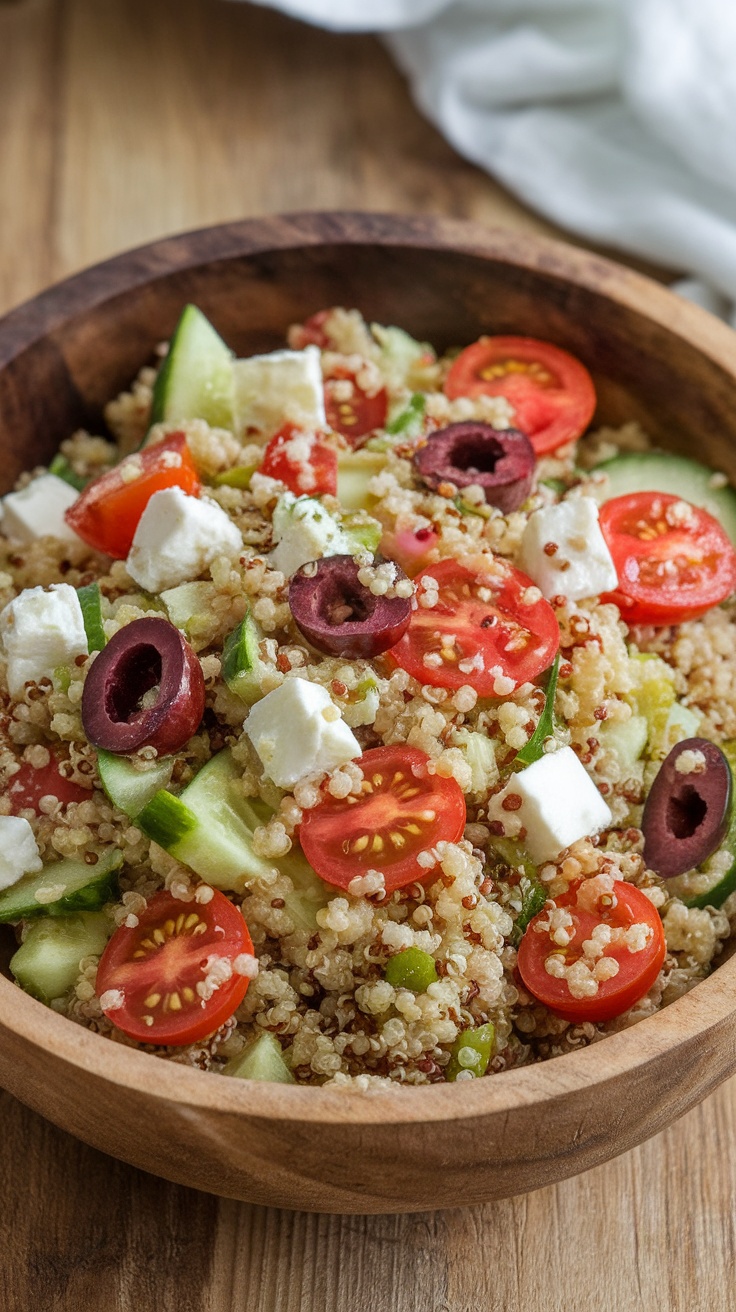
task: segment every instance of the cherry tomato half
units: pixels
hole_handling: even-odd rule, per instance
[[[59,760],[53,753],[48,765],[38,768],[25,761],[20,764],[20,770],[11,776],[5,789],[5,794],[11,801],[12,814],[16,815],[23,810],[30,809],[39,813],[39,802],[43,796],[54,796],[65,806],[72,802],[77,803],[90,800],[92,796],[91,791],[62,776],[59,772]]]
[[[260,473],[281,481],[295,496],[306,495],[317,496],[337,493],[337,453],[334,448],[319,440],[312,434],[302,432],[291,425],[286,425],[268,443],[260,469]]]
[[[424,752],[401,745],[370,749],[358,761],[364,775],[361,794],[337,800],[327,793],[317,807],[306,811],[298,834],[305,857],[324,881],[346,890],[352,879],[376,868],[384,873],[386,890],[390,892],[412,883],[437,878],[437,872],[418,865],[417,855],[434,847],[439,841],[456,842],[465,830],[466,810],[463,793],[456,780],[429,773],[430,759]]]
[[[234,972],[208,997],[201,997],[196,987],[206,979],[214,957],[232,963],[242,954],[253,955],[251,939],[242,912],[216,889],[210,903],[180,902],[167,892],[155,894],[135,928],[122,926],[115,931],[100,960],[96,984],[98,998],[110,991],[122,993],[123,1005],[104,1008],[109,1019],[124,1033],[142,1043],[184,1046],[213,1033],[233,1014],[247,992],[249,977]]]
[[[553,940],[548,929],[549,918],[546,909],[531,920],[519,946],[518,969],[525,987],[555,1014],[574,1023],[586,1021],[601,1022],[620,1015],[646,994],[657,978],[665,957],[666,945],[663,926],[657,911],[647,897],[635,887],[622,881],[614,881],[615,906],[604,905],[601,899],[586,895],[584,882],[557,899],[555,905],[568,909],[574,923],[565,930],[573,935],[565,948]],[[600,925],[612,930],[612,940],[604,949],[600,960],[617,962],[618,971],[610,977],[599,979],[594,996],[574,997],[566,978],[547,969],[547,964],[553,957],[553,968],[569,967],[584,958],[583,947]],[[644,946],[632,951],[622,936],[634,926],[643,926]]]
[[[736,554],[729,538],[717,520],[704,510],[674,496],[648,492],[641,492],[615,498],[604,504],[600,511],[600,525],[617,570],[619,587],[607,598],[616,602],[626,622],[667,625],[698,617],[730,596],[736,589]]]
[[[388,408],[388,396],[385,388],[381,388],[374,394],[370,395],[361,388],[353,375],[343,370],[325,380],[324,388],[326,416],[329,427],[344,436],[354,446],[359,444],[360,440],[376,430],[385,427]],[[347,386],[351,389],[346,396]]]
[[[581,362],[564,350],[549,343],[526,337],[483,337],[460,353],[449,370],[444,385],[445,394],[452,399],[485,395],[506,397],[515,410],[514,425],[528,436],[537,455],[543,455],[580,436],[589,424],[596,406],[596,395],[591,377]]]
[[[409,628],[400,642],[386,653],[386,658],[424,684],[453,689],[469,684],[480,697],[508,695],[527,680],[532,680],[551,665],[561,638],[554,610],[527,576],[501,560],[489,561],[488,573],[479,573],[452,559],[445,559],[420,572],[416,578],[418,608],[412,612]],[[500,689],[497,685],[499,679],[511,679],[512,686]],[[527,602],[524,595],[532,588],[534,600]],[[423,600],[434,603],[425,607]]]
[[[169,486],[179,486],[188,494],[199,495],[201,484],[183,433],[174,433],[158,443],[126,458],[113,469],[93,480],[65,514],[66,520],[79,537],[98,550],[119,560],[127,557],[140,519],[152,494]]]

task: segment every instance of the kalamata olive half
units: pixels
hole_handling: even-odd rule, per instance
[[[650,790],[643,812],[642,825],[645,840],[643,856],[647,866],[665,879],[678,876],[700,865],[720,846],[728,829],[732,796],[732,776],[727,760],[719,748],[706,739],[692,738],[678,743],[664,760]]]
[[[289,603],[296,625],[311,644],[321,652],[350,659],[371,658],[393,647],[401,638],[408,627],[411,614],[411,599],[397,596],[374,595],[358,578],[360,567],[350,555],[336,555],[303,565],[292,577],[289,588]],[[394,583],[407,578],[398,565],[394,565],[395,573]]]
[[[508,513],[519,508],[527,498],[531,490],[536,459],[532,444],[522,432],[514,429],[498,430],[486,423],[470,421],[456,423],[430,434],[425,444],[416,450],[413,457],[414,468],[421,479],[436,491],[442,483],[450,483],[460,488],[474,484],[484,488],[486,502]]]
[[[155,747],[160,757],[179,750],[198,729],[204,712],[205,694],[203,673],[196,654],[178,630],[165,618],[147,617],[132,622],[118,631],[96,658],[86,678],[82,699],[82,721],[87,738],[95,746],[119,754],[133,753],[143,746]]]

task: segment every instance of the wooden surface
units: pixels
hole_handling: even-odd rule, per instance
[[[1,1095],[0,1307],[9,1312],[214,1312],[247,1311],[486,1312],[721,1310],[733,1307],[735,1085],[732,1081],[672,1129],[621,1159],[564,1184],[510,1202],[411,1217],[331,1218],[286,1213],[226,1202],[157,1181],[88,1150]],[[383,52],[369,40],[324,36],[247,7],[195,0],[28,0],[0,11],[0,306],[5,309],[56,277],[127,246],[176,229],[272,210],[336,206],[445,212],[542,231],[546,226],[456,157],[415,114]]]

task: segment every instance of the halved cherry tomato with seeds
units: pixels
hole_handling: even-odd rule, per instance
[[[524,682],[535,678],[552,664],[560,643],[559,625],[551,605],[541,595],[531,579],[502,560],[489,558],[487,568],[482,574],[453,559],[445,559],[417,574],[417,605],[404,638],[384,656],[424,684],[452,689],[468,685],[481,697],[509,695]]]
[[[12,814],[16,815],[23,810],[34,810],[38,815],[40,799],[47,796],[53,796],[64,806],[90,800],[92,796],[91,791],[64,777],[59,771],[60,761],[52,752],[50,762],[45,766],[37,768],[26,761],[21,762],[19,770],[10,777],[4,791],[6,797],[10,800]]]
[[[183,432],[174,433],[154,445],[127,457],[114,468],[93,480],[65,513],[66,520],[79,537],[97,550],[118,559],[127,557],[140,519],[151,497],[155,492],[171,486],[180,486],[187,494],[198,495],[202,487]]]
[[[588,426],[595,410],[596,396],[592,379],[581,362],[564,350],[547,342],[525,337],[483,337],[460,353],[451,366],[444,384],[445,394],[452,399],[485,395],[505,397],[514,408],[513,426],[528,436],[537,455],[545,454],[579,437]]]
[[[181,902],[167,892],[156,893],[134,927],[121,926],[112,936],[100,960],[95,988],[100,999],[108,993],[103,1010],[116,1027],[138,1042],[177,1046],[189,1044],[213,1033],[233,1014],[247,992],[249,977],[232,969],[239,957],[253,955],[252,942],[243,915],[220,891],[215,890],[209,903]],[[212,990],[205,982],[210,972],[226,975],[228,966],[233,972]]]
[[[306,495],[316,496],[337,494],[337,451],[311,434],[300,431],[292,425],[286,425],[268,443],[260,469],[260,473],[281,481],[295,496]]]
[[[466,813],[464,795],[456,781],[430,772],[431,760],[424,752],[401,745],[370,749],[358,760],[364,776],[360,795],[337,799],[327,793],[317,807],[306,811],[298,834],[304,854],[323,881],[347,890],[352,880],[374,868],[383,872],[387,892],[438,877],[436,868],[428,869],[419,864],[416,857],[442,841],[457,842],[464,832]]]
[[[324,386],[326,417],[330,428],[346,437],[352,445],[358,445],[361,439],[376,430],[385,427],[388,408],[388,397],[385,387],[370,395],[360,387],[354,376],[344,369],[325,380]]]
[[[730,596],[736,589],[736,554],[729,538],[717,520],[706,511],[674,496],[649,492],[641,492],[611,499],[600,508],[600,524],[617,572],[620,587],[606,599],[616,601],[626,622],[659,625],[675,624],[698,617]]]
[[[518,947],[518,971],[527,990],[555,1014],[574,1023],[607,1021],[630,1009],[654,985],[665,958],[666,944],[662,920],[650,900],[638,888],[622,881],[614,881],[612,895],[604,891],[599,894],[590,880],[583,880],[555,900],[555,907],[567,909],[571,922],[550,931],[550,912],[545,909],[531,920]],[[565,945],[562,941],[568,934],[571,940]],[[572,979],[565,974],[573,966]]]

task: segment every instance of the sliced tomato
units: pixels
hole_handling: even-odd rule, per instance
[[[281,481],[294,495],[337,495],[337,453],[334,448],[318,440],[314,435],[303,432],[291,425],[286,425],[268,442],[259,472]]]
[[[42,797],[49,796],[55,797],[65,806],[72,802],[77,803],[90,800],[92,792],[62,776],[59,772],[59,758],[53,754],[48,765],[38,768],[34,767],[26,761],[22,762],[19,770],[10,778],[4,793],[11,801],[12,814],[17,815],[20,811],[30,809],[39,814],[39,804]]]
[[[449,370],[444,385],[445,394],[452,399],[485,395],[506,397],[515,410],[514,425],[529,437],[537,455],[543,455],[580,436],[589,425],[596,406],[596,395],[591,377],[581,362],[564,350],[549,343],[526,337],[483,337],[460,353]]]
[[[385,426],[388,409],[388,397],[385,387],[370,395],[361,388],[353,375],[346,370],[341,370],[326,380],[324,385],[326,417],[330,428],[346,437],[353,446],[358,445],[362,438]]]
[[[417,573],[428,565],[429,554],[439,541],[439,535],[429,526],[416,530],[406,529],[393,532],[385,532],[381,540],[380,548],[383,555],[399,564],[408,576],[413,578]]]
[[[113,469],[93,480],[65,514],[66,520],[79,537],[96,549],[117,559],[124,559],[128,554],[140,519],[151,497],[155,492],[171,486],[179,486],[188,494],[199,495],[201,484],[183,433],[174,433],[158,443],[126,458]]]
[[[519,946],[518,969],[524,984],[530,993],[557,1015],[574,1023],[608,1020],[625,1012],[647,993],[657,978],[665,957],[666,945],[662,922],[657,911],[647,897],[635,887],[622,881],[613,883],[613,905],[609,894],[595,899],[585,889],[586,880],[555,900],[555,906],[566,908],[572,918],[572,925],[565,928],[571,939],[567,946],[561,946],[550,936],[548,911],[544,910],[531,920]],[[619,968],[612,977],[599,979],[594,996],[575,997],[566,978],[548,971],[547,964],[554,957],[553,967],[559,969],[558,963],[568,968],[584,958],[584,944],[593,942],[594,930],[605,925],[612,933],[611,941],[603,950],[600,960],[614,960]],[[634,926],[642,926],[643,945],[634,950],[621,939]],[[637,947],[637,933],[632,936],[632,946]],[[583,979],[593,979],[589,972],[583,972]],[[594,955],[588,959],[595,963]]]
[[[616,602],[626,622],[659,625],[675,624],[698,617],[730,596],[736,589],[736,554],[729,538],[717,520],[704,510],[674,496],[650,492],[638,492],[610,500],[600,509],[600,525],[617,570],[619,587],[607,598]]]
[[[196,987],[204,983],[216,959],[232,966],[239,956],[253,954],[252,942],[243,915],[222,893],[215,890],[209,903],[181,902],[167,892],[155,894],[133,928],[123,925],[113,934],[101,958],[95,987],[99,998],[110,992],[122,995],[122,1005],[116,1005],[121,998],[106,999],[105,1012],[114,1025],[130,1037],[144,1043],[178,1046],[192,1043],[213,1033],[233,1014],[247,991],[249,978],[235,971],[207,996],[201,996]]]
[[[456,842],[463,834],[466,817],[464,794],[455,780],[429,772],[430,759],[423,751],[400,745],[370,749],[358,761],[364,774],[361,795],[338,799],[326,794],[317,807],[306,811],[298,834],[305,857],[323,880],[346,890],[353,879],[375,868],[383,873],[387,892],[437,876],[436,868],[428,870],[417,862],[418,855],[434,847],[439,841]]]
[[[553,609],[526,575],[501,560],[489,560],[487,571],[482,573],[452,559],[445,559],[420,572],[416,578],[418,604],[403,639],[386,654],[386,658],[423,683],[455,690],[468,684],[482,697],[506,695],[550,667],[560,645],[559,625]],[[527,589],[533,589],[531,601],[526,600]],[[437,600],[430,606],[422,604],[432,600],[436,592]],[[503,680],[512,680],[512,686],[505,687]]]

